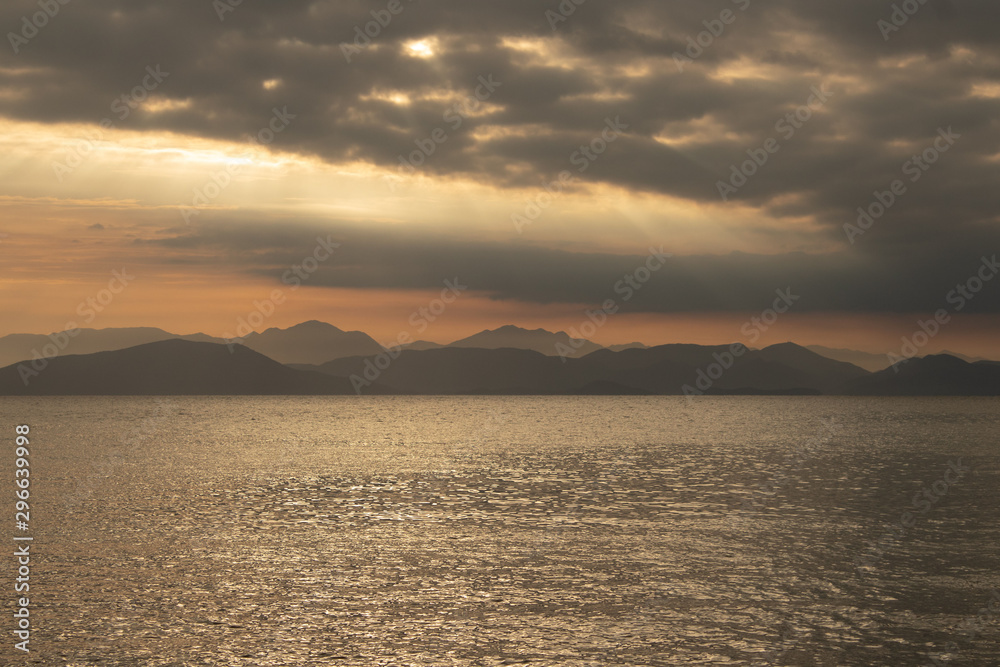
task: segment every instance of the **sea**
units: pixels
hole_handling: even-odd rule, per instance
[[[70,666],[499,665],[1000,665],[1000,400],[991,398],[684,397],[73,397],[0,399],[0,482],[9,543],[0,573],[0,663]],[[15,469],[30,468],[30,521],[25,529],[15,522]],[[30,592],[16,592],[16,548],[30,544]],[[20,597],[28,598],[30,642],[17,649]],[[16,425],[30,426],[28,455],[16,463]]]

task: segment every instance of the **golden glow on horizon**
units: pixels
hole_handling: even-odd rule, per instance
[[[281,290],[286,300],[256,330],[273,327],[286,328],[315,318],[346,330],[360,330],[389,345],[405,332],[415,339],[446,343],[507,324],[572,333],[588,321],[584,311],[596,304],[552,305],[496,301],[478,293],[466,293],[423,332],[411,323],[410,316],[439,296],[440,290],[359,290],[302,288],[295,290],[278,282],[217,273],[209,279],[149,265],[135,269],[124,267],[135,281],[88,323],[78,311],[81,304],[107,286],[111,270],[90,279],[55,279],[35,286],[30,293],[13,281],[0,282],[0,299],[14,307],[0,335],[24,332],[48,333],[62,330],[70,323],[91,328],[151,326],[179,334],[203,333],[219,337],[232,336],[258,303],[268,299],[275,289]],[[867,315],[851,314],[787,314],[755,340],[744,326],[758,313],[640,314],[616,314],[590,338],[603,346],[640,342],[651,346],[673,343],[724,345],[740,342],[756,349],[791,340],[799,343],[880,353],[899,348],[901,336],[912,335],[920,314]],[[1000,323],[1000,315],[959,315],[954,323],[943,330],[924,351],[929,354],[951,349],[988,358],[1000,358],[995,332]]]

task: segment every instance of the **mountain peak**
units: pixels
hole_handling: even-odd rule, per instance
[[[505,325],[493,330],[486,330],[460,340],[452,342],[449,347],[462,348],[497,349],[508,348],[532,350],[548,356],[559,356],[564,353],[573,352],[565,356],[580,357],[603,348],[599,345],[587,340],[569,345],[572,338],[565,332],[552,332],[541,328],[532,330],[522,328],[515,325]]]
[[[997,366],[992,364],[971,364],[957,357],[945,353],[912,358],[852,383],[848,387],[848,393],[867,395],[958,395],[963,396],[986,395],[995,396],[1000,394],[1000,375],[997,371]]]
[[[195,342],[175,338],[141,344],[126,349],[79,355],[67,355],[51,358],[45,370],[26,376],[31,382],[23,381],[23,368],[13,365],[0,369],[0,395],[293,395],[350,394],[354,390],[347,379],[326,377],[310,372],[291,369],[242,345],[229,346],[217,343]]]
[[[939,353],[916,358],[920,362],[925,365],[940,367],[959,367],[969,365],[969,362],[952,354],[946,353]]]
[[[286,329],[270,328],[260,334],[254,333],[246,337],[242,342],[250,348],[282,363],[291,364],[301,364],[320,363],[342,357],[375,355],[383,352],[384,348],[368,335],[361,332],[346,332],[328,323],[315,320],[309,320]]]
[[[317,331],[322,330],[334,332],[341,332],[344,331],[331,324],[317,320],[309,320],[288,328],[284,331],[304,331],[313,330]]]
[[[504,325],[494,330],[485,330],[481,333],[553,333],[541,328],[530,330],[516,325],[512,325]]]

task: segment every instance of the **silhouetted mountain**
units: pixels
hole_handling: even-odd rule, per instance
[[[970,363],[949,355],[933,355],[920,358],[915,358],[866,377],[852,381],[845,386],[844,392],[856,395],[920,395],[927,396],[940,395],[995,396],[1000,395],[1000,364],[987,361]]]
[[[346,378],[353,376],[375,380],[401,393],[414,394],[526,394],[560,394],[603,393],[629,394],[772,393],[816,393],[829,391],[867,373],[862,369],[828,359],[792,344],[785,344],[758,351],[739,346],[666,345],[645,349],[629,349],[618,352],[602,349],[581,358],[564,360],[532,351],[507,348],[497,350],[449,348],[421,351],[403,350],[396,359],[379,367],[378,360],[358,357],[335,360],[317,368],[323,372]]]
[[[651,361],[666,365],[659,370],[667,374],[659,384],[664,392],[676,380],[669,372],[690,373],[713,363],[712,354],[728,348],[693,345],[670,345],[651,348],[638,342],[604,348],[590,341],[572,339],[564,332],[550,332],[543,329],[529,330],[510,325],[494,330],[487,330],[447,345],[426,341],[416,341],[403,347],[410,352],[448,348],[469,349],[525,349],[556,357],[563,351],[570,358],[582,358],[598,352],[613,353],[658,350],[649,356],[618,357],[614,371],[624,377],[632,362],[644,368]],[[286,365],[314,367],[336,359],[377,355],[385,350],[379,343],[363,332],[347,332],[327,323],[310,321],[285,329],[272,328],[260,333],[251,333],[241,342],[250,348]],[[48,335],[30,334],[13,334],[0,338],[0,367],[38,356],[62,356],[119,350],[157,341],[177,339],[199,342],[226,343],[223,339],[202,334],[180,335],[150,327],[131,328],[80,329],[72,336],[65,332]],[[795,359],[779,354],[780,346],[771,346],[766,354],[747,356],[736,368],[730,369],[713,390],[734,391],[742,387],[781,391],[793,388],[788,382],[817,384],[824,392],[837,390],[839,382],[851,379],[842,367],[822,365],[817,359],[804,356],[800,346],[792,346],[786,349],[798,355]],[[806,349],[828,359],[845,362],[872,372],[884,369],[889,364],[887,356],[849,350],[812,346]],[[981,361],[961,354],[944,353],[969,362]],[[778,363],[781,368],[767,369],[767,361]],[[640,378],[635,380],[646,387],[652,380]],[[641,369],[632,369],[631,374],[642,376]],[[803,372],[796,375],[791,372],[792,368]]]
[[[454,348],[449,347],[422,351],[405,350],[381,371],[373,360],[360,357],[335,360],[322,365],[318,370],[336,376],[347,378],[353,375],[368,379],[374,379],[397,392],[407,394],[553,394],[564,393],[575,384],[558,357],[547,356],[535,351],[506,348],[494,350]]]
[[[648,349],[649,346],[642,343],[636,342],[632,342],[632,343],[616,345],[607,346],[606,350],[608,349],[614,352],[617,352],[629,349]]]
[[[840,349],[830,348],[822,346],[813,345],[806,348],[828,358],[849,363],[862,368],[871,372],[876,372],[887,368],[891,363],[886,354],[877,354],[846,349]]]
[[[447,394],[549,394],[582,395],[700,394],[771,395],[835,394],[886,395],[1000,395],[1000,363],[983,361],[971,364],[946,354],[919,358],[874,374],[847,363],[832,360],[789,342],[754,351],[739,344],[728,346],[670,345],[616,352],[602,349],[580,358],[563,359],[531,350],[512,349],[448,348],[398,351],[371,356],[336,359],[320,366],[284,365],[246,347],[168,339],[120,350],[83,355],[65,355],[39,362],[25,361],[0,369],[0,395],[220,395],[347,394],[358,388],[364,393]]]
[[[284,364],[317,364],[344,357],[375,355],[381,353],[384,348],[367,334],[358,331],[346,332],[332,325],[317,321],[310,321],[285,329],[271,328],[261,333],[251,333],[240,341],[247,347]]]
[[[36,357],[35,353],[42,357],[46,357],[75,354],[89,354],[105,351],[119,350],[161,340],[180,339],[202,342],[225,343],[223,339],[213,338],[204,334],[181,336],[157,328],[145,327],[136,328],[78,329],[72,334],[68,332],[60,332],[49,335],[33,334],[13,334],[0,338],[0,367]]]
[[[646,349],[631,349],[616,353],[607,350],[599,351],[578,361],[588,369],[591,376],[661,394],[692,393],[777,392],[830,391],[850,380],[868,374],[863,369],[824,358],[797,345],[786,343],[759,350],[751,350],[740,344],[725,346],[704,346],[684,344],[658,346]]]
[[[939,354],[952,356],[958,358],[962,360],[970,363],[974,363],[984,361],[992,361],[981,357],[973,357],[959,353],[947,350],[942,350]]]
[[[528,330],[511,325],[507,325],[495,330],[486,330],[474,335],[451,343],[446,347],[457,348],[498,349],[505,348],[532,350],[548,356],[580,357],[603,348],[595,343],[582,339],[573,339],[565,332],[550,332],[544,329]]]
[[[868,375],[867,371],[851,363],[829,359],[806,348],[789,342],[769,346],[760,351],[761,357],[766,361],[778,363],[790,368],[794,368],[803,373],[808,380],[802,387],[816,388],[825,393],[833,392],[841,387],[845,382]]]
[[[419,340],[403,346],[405,349],[416,350],[438,349],[446,346],[444,345],[428,341]]]
[[[0,368],[0,395],[280,395],[347,394],[355,391],[347,380],[313,372],[294,370],[241,345],[229,346],[171,339],[120,350],[83,355],[70,355],[48,359],[46,367],[35,371],[29,361]]]

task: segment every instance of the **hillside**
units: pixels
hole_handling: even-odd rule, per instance
[[[230,348],[225,345],[171,339],[150,343],[122,350],[82,355],[70,355],[47,359],[47,367],[34,371],[29,363],[11,365],[0,369],[0,395],[12,396],[75,395],[240,395],[341,394],[354,393],[350,383],[344,380],[312,372],[292,369],[240,345]]]

